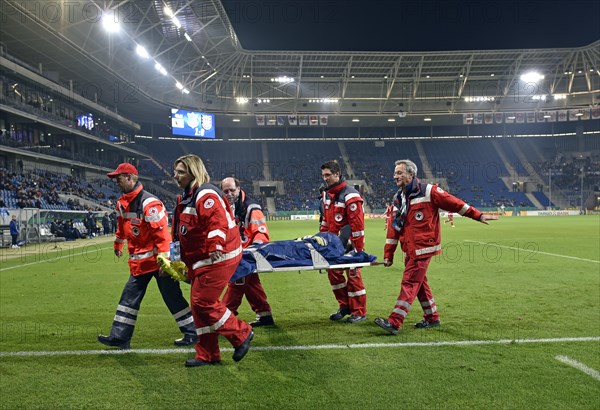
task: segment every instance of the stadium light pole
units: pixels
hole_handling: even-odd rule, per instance
[[[549,211],[551,209],[552,201],[552,169],[550,166],[549,171],[549,199],[548,207]]]
[[[584,191],[583,193],[584,185],[584,166],[582,166],[581,169],[581,193],[580,191],[581,197],[581,208],[580,208],[583,212],[584,208]]]

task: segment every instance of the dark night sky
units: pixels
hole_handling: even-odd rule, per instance
[[[600,1],[593,0],[369,0],[222,0],[243,47],[249,50],[377,51],[434,51],[577,47],[587,45],[600,39]]]

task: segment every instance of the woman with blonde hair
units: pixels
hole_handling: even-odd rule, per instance
[[[230,207],[221,190],[210,183],[210,178],[202,160],[196,155],[190,154],[178,158],[174,164],[174,177],[178,185],[185,192],[178,196],[173,221],[173,240],[180,243],[181,260],[186,264],[189,279],[191,283],[191,308],[198,336],[195,359],[186,360],[186,367],[193,367],[220,363],[221,359],[217,335],[222,334],[234,346],[233,361],[240,361],[247,353],[254,335],[250,326],[245,322],[237,318],[219,299],[243,256],[239,232]]]

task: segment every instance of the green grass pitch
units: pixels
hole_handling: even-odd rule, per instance
[[[269,273],[260,275],[278,326],[258,329],[251,349],[244,361],[233,363],[229,343],[222,338],[223,365],[206,368],[184,368],[183,362],[194,355],[191,349],[176,349],[171,342],[180,335],[153,282],[149,287],[140,311],[132,343],[133,352],[122,354],[101,354],[108,349],[96,342],[96,335],[109,331],[119,297],[128,274],[127,264],[113,257],[110,237],[78,242],[80,247],[45,245],[33,251],[4,249],[0,254],[0,408],[131,408],[284,409],[415,408],[597,409],[600,405],[600,219],[597,215],[574,217],[505,217],[486,226],[467,219],[455,218],[456,229],[443,225],[444,254],[431,261],[428,277],[441,315],[442,327],[426,330],[413,329],[422,313],[417,301],[398,336],[389,335],[372,323],[376,316],[388,317],[398,295],[403,265],[400,253],[393,266],[362,269],[368,297],[368,321],[352,325],[330,321],[327,316],[338,308],[325,275],[315,271]],[[317,232],[317,221],[270,221],[272,240],[289,239]],[[366,222],[366,250],[381,259],[385,237],[382,219]],[[240,318],[249,321],[254,317],[245,301],[240,310]],[[563,355],[581,365],[588,373],[556,359]],[[48,352],[68,352],[52,356]],[[183,284],[186,296],[190,286]]]

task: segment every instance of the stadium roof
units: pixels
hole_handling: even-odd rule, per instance
[[[330,114],[329,125],[351,126],[351,118],[361,117],[361,125],[383,125],[386,118],[398,118],[398,112],[406,113],[403,124],[422,124],[425,117],[435,116],[437,123],[456,123],[457,114],[474,112],[519,111],[588,107],[600,103],[600,39],[583,47],[561,48],[410,52],[382,51],[318,51],[319,45],[312,51],[244,50],[221,0],[155,0],[59,2],[4,0],[0,9],[2,46],[4,51],[63,83],[73,82],[73,88],[128,117],[142,123],[167,122],[168,107],[186,108],[217,113],[224,119],[245,118],[238,126],[252,124],[254,114]],[[103,27],[102,19],[117,11],[113,19],[121,24],[121,32],[109,34]],[[538,82],[521,81],[521,75],[534,70],[545,77]],[[137,45],[143,46],[151,57],[145,60],[136,54]],[[158,61],[168,74],[163,76],[155,67]],[[179,29],[169,12],[169,8],[178,20]],[[556,94],[567,98],[555,99]]]

